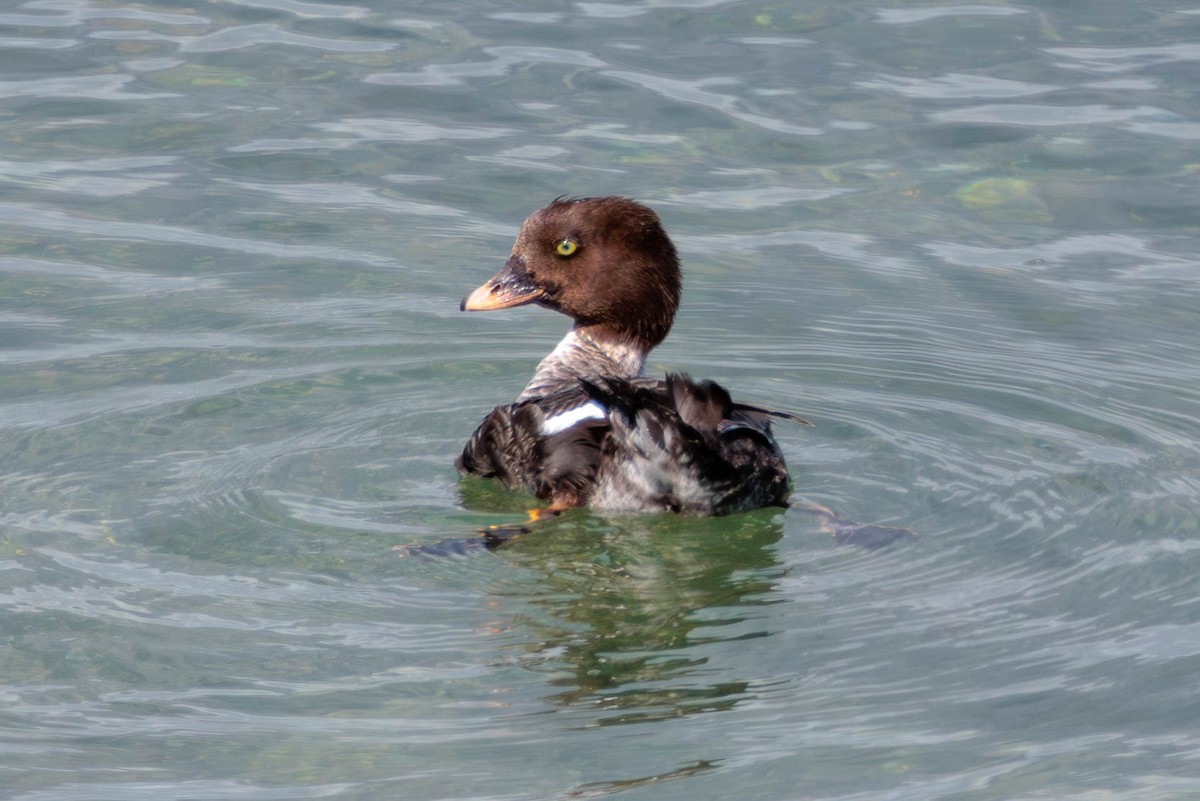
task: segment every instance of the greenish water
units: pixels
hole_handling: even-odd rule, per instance
[[[1200,109],[1194,87],[1200,52],[1200,6],[1177,3],[912,4],[719,2],[431,3],[279,0],[14,0],[0,14],[0,797],[24,801],[653,798],[658,799],[1191,799],[1200,787]],[[516,394],[566,323],[541,309],[462,316],[457,301],[502,264],[521,219],[555,195],[634,196],[658,209],[685,259],[685,301],[674,331],[648,365],[720,380],[746,400],[797,411],[817,426],[778,430],[802,499],[917,531],[917,540],[876,551],[837,546],[798,508],[712,520],[567,514],[497,553],[404,559],[402,551],[519,518],[528,500],[456,475],[451,462],[483,413]]]

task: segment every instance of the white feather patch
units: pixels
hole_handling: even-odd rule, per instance
[[[558,413],[543,420],[539,432],[544,436],[551,436],[567,429],[584,420],[593,419],[601,420],[607,418],[607,409],[595,400],[590,400],[580,406]]]

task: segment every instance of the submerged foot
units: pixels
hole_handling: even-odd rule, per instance
[[[863,524],[838,515],[827,507],[817,504],[796,507],[819,517],[821,530],[830,534],[837,545],[852,545],[870,550],[886,547],[898,541],[915,540],[917,535],[905,528],[893,527],[876,524]]]
[[[475,536],[450,537],[433,543],[412,545],[399,545],[394,547],[400,556],[438,557],[442,556],[463,555],[481,549],[494,550],[531,531],[533,525],[543,521],[555,518],[568,507],[553,504],[548,507],[527,510],[527,520],[517,524],[494,524],[478,530]]]

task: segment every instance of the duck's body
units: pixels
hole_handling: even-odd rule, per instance
[[[727,390],[712,382],[695,382],[681,374],[658,380],[643,376],[644,357],[668,334],[679,300],[681,278],[675,250],[653,211],[625,198],[557,200],[525,221],[505,268],[462,302],[463,310],[492,310],[533,303],[561,311],[576,320],[573,329],[543,361],[515,403],[496,407],[472,435],[456,464],[460,472],[498,478],[511,488],[528,490],[557,508],[584,506],[607,511],[667,511],[700,515],[719,515],[788,504],[789,480],[783,456],[771,433],[770,417],[795,417],[733,402]]]

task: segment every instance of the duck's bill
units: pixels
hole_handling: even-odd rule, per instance
[[[466,297],[460,304],[460,309],[464,311],[487,311],[505,309],[531,303],[540,299],[543,294],[542,289],[534,284],[525,276],[507,266]]]

